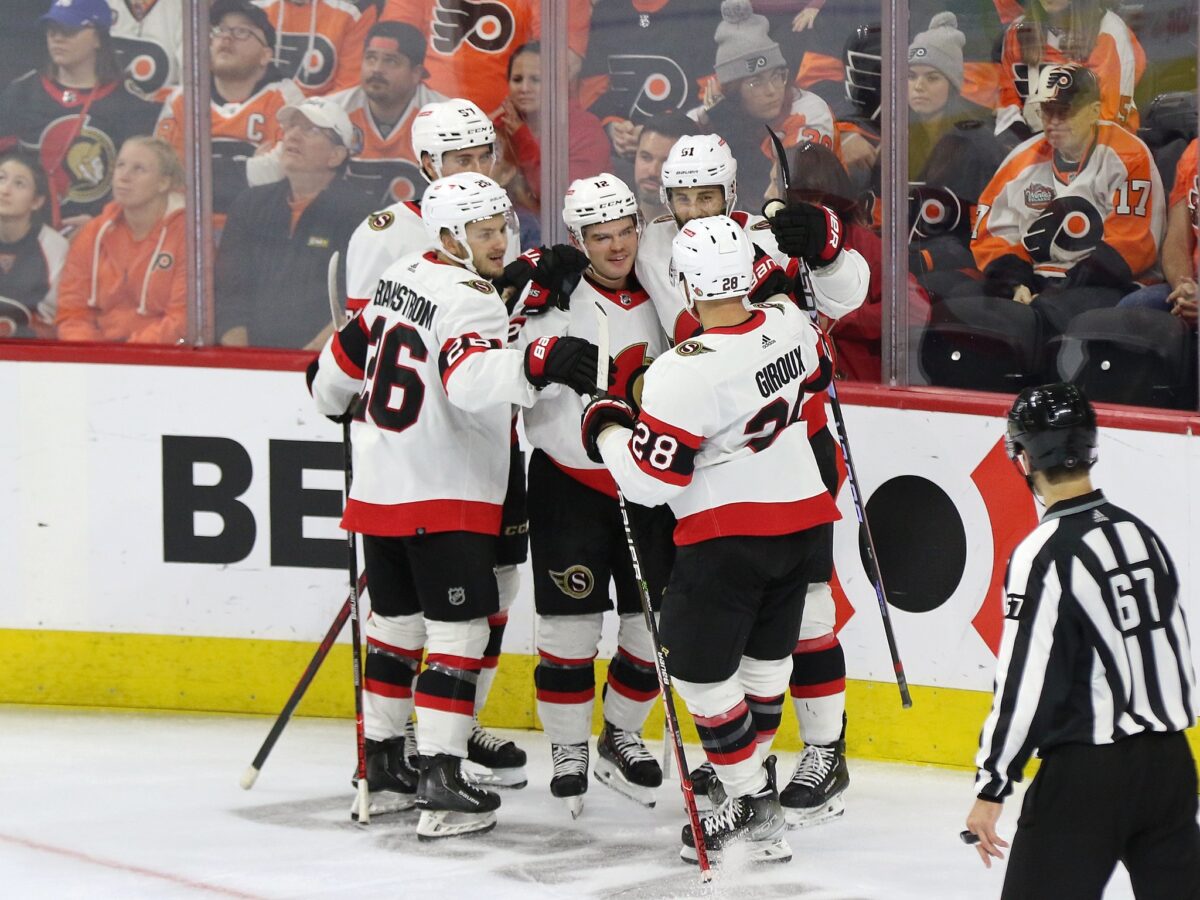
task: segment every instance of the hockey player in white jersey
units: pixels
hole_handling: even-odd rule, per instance
[[[746,843],[751,860],[788,860],[792,854],[783,835],[787,825],[776,788],[775,767],[751,705],[755,698],[779,698],[786,692],[808,584],[820,569],[825,540],[839,514],[823,483],[804,428],[801,411],[806,394],[824,389],[832,371],[815,324],[788,298],[780,294],[759,305],[745,302],[753,282],[753,248],[741,226],[726,216],[692,219],[674,239],[673,263],[688,306],[696,309],[703,331],[657,359],[645,374],[640,412],[618,398],[601,397],[589,403],[582,420],[583,441],[592,459],[602,459],[628,500],[648,505],[669,503],[676,517],[676,558],[662,606],[661,638],[672,683],[692,714],[702,743],[726,796],[700,820],[706,847],[717,856],[732,843]],[[682,858],[696,861],[695,843],[690,824],[683,829]]]
[[[578,817],[588,785],[589,742],[594,701],[594,666],[605,612],[615,607],[608,588],[614,582],[619,623],[617,649],[610,664],[603,696],[604,726],[597,744],[596,779],[643,804],[652,807],[663,772],[642,741],[643,724],[658,694],[652,646],[626,544],[613,481],[603,466],[588,458],[579,440],[579,421],[585,400],[567,388],[548,388],[534,406],[523,411],[525,434],[534,448],[529,467],[530,529],[539,660],[535,673],[538,715],[551,742],[554,768],[550,789]],[[635,406],[646,367],[669,348],[652,304],[633,273],[641,226],[636,198],[627,185],[611,173],[575,180],[565,195],[563,215],[574,246],[581,248],[589,265],[571,291],[551,292],[534,282],[514,319],[518,349],[564,334],[596,341],[596,304],[609,311],[615,394]],[[654,608],[658,607],[673,558],[670,511],[630,505],[629,512],[638,529],[643,564]]]
[[[460,769],[474,725],[475,694],[489,637],[488,618],[499,610],[495,565],[502,504],[508,479],[512,404],[531,406],[540,389],[556,381],[585,389],[596,373],[596,348],[569,336],[521,352],[506,347],[508,321],[505,306],[487,279],[501,273],[510,228],[516,226],[506,192],[488,178],[469,172],[434,181],[426,195],[423,219],[430,251],[405,256],[384,271],[369,305],[328,341],[309,377],[319,411],[339,417],[356,403],[352,430],[355,477],[341,525],[362,534],[372,607],[366,630],[369,647],[364,710],[372,800],[419,806],[423,810],[417,835],[427,839],[493,828],[499,798],[464,778]],[[420,719],[418,741],[420,776],[416,783],[395,752],[415,703]],[[424,649],[426,666],[413,685]]]

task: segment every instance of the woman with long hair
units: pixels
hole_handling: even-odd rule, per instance
[[[58,280],[67,252],[69,242],[45,223],[49,190],[47,179],[37,159],[20,150],[12,149],[0,155],[0,337],[53,338]]]

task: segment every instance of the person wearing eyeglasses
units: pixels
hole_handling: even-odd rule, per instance
[[[702,91],[703,104],[687,114],[725,138],[739,164],[739,194],[759,199],[770,189],[773,157],[764,125],[779,133],[786,148],[812,141],[837,151],[837,136],[834,117],[827,103],[817,95],[789,84],[789,68],[776,42],[769,35],[767,18],[754,13],[749,0],[724,0],[721,5],[722,22],[717,27],[715,37],[717,47],[714,74]]]
[[[300,103],[304,97],[291,79],[284,78],[273,62],[274,30],[264,12],[248,0],[216,0],[210,9],[211,141],[214,227],[218,233],[235,198],[250,185],[278,181],[284,176],[278,162],[278,144],[283,132],[275,117],[284,106]],[[184,89],[177,87],[166,101],[155,132],[171,144],[180,158],[184,159]]]

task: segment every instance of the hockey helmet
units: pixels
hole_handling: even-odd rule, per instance
[[[1040,107],[1049,106],[1073,110],[1087,103],[1100,101],[1099,85],[1096,76],[1087,66],[1076,63],[1068,64],[1045,66],[1040,71],[1035,89],[1030,94],[1027,102],[1036,104]]]
[[[699,302],[733,299],[748,295],[754,284],[754,248],[742,228],[728,216],[712,216],[693,220],[685,224],[674,237],[672,245],[671,271],[684,295],[685,303],[690,311]]]
[[[1018,464],[1021,451],[1027,454],[1027,478],[1032,472],[1055,468],[1088,470],[1097,460],[1097,425],[1095,411],[1080,388],[1068,383],[1056,383],[1027,388],[1018,395],[1008,414],[1005,444],[1007,456]]]
[[[413,121],[412,130],[412,148],[419,165],[423,152],[430,155],[435,173],[438,178],[442,178],[442,161],[443,153],[486,145],[495,145],[496,138],[493,124],[474,102],[464,99],[453,99],[442,102],[431,102],[422,107]]]
[[[737,164],[727,143],[717,135],[711,134],[681,136],[673,146],[662,166],[660,177],[660,200],[670,210],[669,189],[675,188],[720,185],[724,190],[726,214],[733,210],[736,202],[736,184]]]
[[[858,26],[845,45],[843,56],[845,89],[847,98],[856,106],[862,117],[873,121],[879,117],[882,100],[882,54],[881,27],[879,23]]]
[[[619,178],[607,172],[594,176],[575,180],[571,183],[564,198],[563,219],[571,235],[580,247],[584,245],[583,230],[585,226],[615,221],[627,217],[633,217],[640,235],[642,221],[636,199],[631,189]]]
[[[488,176],[463,172],[435,180],[427,189],[422,198],[421,210],[422,220],[431,245],[455,261],[474,269],[474,259],[466,234],[466,225],[497,215],[504,215],[507,229],[514,233],[517,225],[508,193]],[[466,258],[460,258],[446,251],[441,241],[442,229],[448,230],[466,248]]]

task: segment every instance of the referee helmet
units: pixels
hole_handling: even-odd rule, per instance
[[[1080,388],[1072,384],[1057,383],[1027,388],[1018,395],[1008,414],[1005,452],[1016,462],[1022,450],[1027,454],[1029,472],[1052,469],[1087,470],[1096,462],[1097,424],[1094,409]]]

